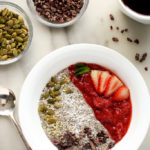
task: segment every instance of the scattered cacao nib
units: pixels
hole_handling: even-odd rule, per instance
[[[141,58],[140,61],[141,62],[142,62],[146,59],[147,55],[147,53],[144,53]]]
[[[146,70],[144,71],[148,71],[148,67],[143,68]]]
[[[128,31],[127,27],[126,29],[124,29],[125,32],[129,32]]]
[[[38,14],[46,19],[51,22],[56,23],[60,23],[67,22],[71,20],[77,16],[77,15],[80,11],[83,6],[84,2],[84,0],[53,0],[33,0],[34,4],[35,7]]]
[[[127,41],[132,42],[134,41],[131,39],[132,38],[127,37]]]
[[[87,134],[90,132],[91,132],[90,129],[91,128],[85,127],[84,129],[84,133]]]
[[[119,30],[119,27],[117,25],[116,29]]]
[[[78,149],[82,150],[96,150],[98,147],[99,146],[106,143],[107,139],[108,137],[109,139],[109,135],[103,131],[102,131],[98,133],[96,134],[98,135],[93,136],[91,132],[91,129],[89,127],[85,127],[81,135],[81,137],[77,138],[72,132],[68,131],[66,131],[66,132],[61,138],[60,136],[60,141],[59,141],[54,138],[51,139],[51,140],[53,143],[58,149],[59,150],[71,150],[80,148]],[[87,143],[84,143],[84,137],[87,141],[88,139]],[[109,143],[107,144],[111,145]],[[108,146],[110,147],[112,146]]]
[[[113,15],[112,14],[108,15],[110,16],[110,20],[114,21],[115,19]]]
[[[104,137],[108,135],[103,131],[102,131],[98,133],[97,136],[98,137]]]
[[[145,61],[147,57],[147,53],[143,53],[140,59],[140,54],[138,53],[136,53],[135,58],[135,60],[141,62]]]
[[[90,143],[86,143],[83,147],[83,149],[90,149],[91,147]]]
[[[113,36],[112,41],[117,42],[120,40],[116,37],[114,37]]]
[[[124,33],[125,30],[123,29],[119,32]]]
[[[110,29],[113,30],[113,26],[110,26]]]
[[[97,134],[97,136],[99,139],[100,144],[105,144],[107,139],[109,138],[108,134],[107,134],[103,131],[101,131],[101,132]]]
[[[137,38],[136,40],[135,38],[134,43],[139,44],[139,40]]]
[[[115,144],[114,142],[111,142],[108,146],[109,149],[113,148]]]
[[[136,61],[139,61],[140,57],[140,54],[138,53],[136,53],[135,58]]]
[[[59,142],[55,143],[57,142],[53,142],[54,140],[51,141],[57,146],[59,150],[64,150],[62,149],[67,150],[71,150],[72,147],[78,145],[79,143],[78,138],[76,138],[76,136],[70,132],[68,130],[67,132],[62,138],[61,136],[61,141],[58,143]]]

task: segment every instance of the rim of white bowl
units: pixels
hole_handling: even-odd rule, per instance
[[[26,128],[26,124],[24,122],[23,114],[26,112],[23,110],[24,106],[22,103],[23,98],[26,90],[26,88],[29,82],[31,82],[30,77],[32,77],[32,74],[38,73],[37,72],[38,67],[42,65],[44,61],[46,61],[51,57],[55,56],[58,54],[62,54],[66,52],[68,52],[68,48],[74,50],[78,49],[82,49],[88,46],[89,47],[95,49],[104,49],[100,51],[104,51],[108,54],[110,54],[113,56],[121,57],[121,60],[128,64],[129,67],[130,65],[130,69],[134,70],[135,74],[139,77],[139,82],[142,83],[143,89],[142,89],[146,95],[146,100],[147,104],[144,112],[143,112],[146,117],[144,120],[144,123],[141,124],[144,125],[144,128],[141,128],[142,132],[140,130],[139,133],[143,135],[139,137],[138,138],[138,143],[134,144],[134,150],[137,150],[143,141],[145,137],[148,130],[149,125],[150,121],[150,116],[149,109],[150,103],[149,98],[150,100],[148,89],[145,83],[143,78],[139,72],[133,64],[126,58],[117,52],[109,48],[103,46],[92,44],[75,44],[67,46],[58,49],[52,52],[43,58],[36,64],[28,75],[23,85],[18,104],[18,114],[20,125],[22,129],[23,133],[27,139],[27,140],[31,147],[34,147],[35,142],[34,142],[30,139],[34,139],[31,136],[32,134],[28,132],[28,128]],[[117,150],[121,150],[117,148],[116,147],[116,146],[112,149]],[[120,143],[124,140],[122,139],[119,143]],[[94,50],[97,51],[99,50]],[[132,120],[131,121],[132,123]],[[44,130],[43,131],[44,133]],[[50,144],[50,141],[49,142]]]
[[[124,4],[122,0],[118,0],[119,3],[122,9],[130,15],[135,18],[140,20],[141,19],[146,21],[150,21],[150,15],[147,15],[141,14],[133,10],[126,5]]]

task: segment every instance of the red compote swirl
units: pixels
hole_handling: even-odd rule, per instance
[[[89,105],[90,105],[93,110],[95,114],[96,119],[100,121],[109,132],[113,140],[115,140],[116,143],[121,140],[126,133],[129,127],[130,122],[132,113],[132,108],[130,96],[128,99],[121,101],[114,101],[112,98],[112,96],[107,98],[106,98],[102,95],[98,94],[93,85],[91,78],[90,72],[88,73],[77,76],[74,75],[76,69],[75,65],[72,65],[68,67],[69,71],[69,75],[71,80],[74,84],[80,91],[83,94],[84,98]],[[83,63],[87,66],[92,70],[96,70],[109,71],[110,74],[116,76],[114,73],[107,69],[96,64]],[[123,85],[125,85],[122,81]]]

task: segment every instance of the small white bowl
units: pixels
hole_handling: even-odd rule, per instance
[[[118,0],[118,2],[122,12],[131,18],[141,23],[146,24],[150,24],[150,15],[144,15],[137,12],[128,7],[128,6],[124,4],[122,0]]]
[[[40,118],[38,112],[38,104],[40,97],[42,91],[49,79],[58,72],[72,64],[79,62],[95,63],[103,66],[111,70],[119,76],[124,82],[130,90],[132,103],[132,110],[133,108],[131,123],[127,133],[120,142],[116,144],[113,150],[137,150],[142,142],[147,132],[149,126],[150,118],[150,99],[147,87],[142,77],[136,68],[124,57],[115,51],[105,47],[96,45],[86,44],[77,44],[75,45],[67,46],[53,52],[48,55],[41,60],[32,70],[29,74],[24,83],[22,89],[19,102],[19,108],[18,112],[20,124],[22,128],[24,134],[26,138],[33,150],[56,150],[56,148],[50,141],[46,135],[41,125]]]

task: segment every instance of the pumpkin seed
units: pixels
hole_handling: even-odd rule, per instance
[[[57,91],[61,88],[61,85],[60,84],[57,84],[54,86],[54,90]]]
[[[46,112],[47,110],[47,106],[43,105],[40,105],[38,109],[38,112],[41,114]]]
[[[61,103],[57,102],[55,102],[54,106],[57,110],[58,109],[63,105]]]
[[[49,115],[53,115],[55,113],[54,110],[50,109],[47,111],[48,116]]]
[[[22,38],[18,36],[15,38],[17,42],[23,42],[23,38]]]
[[[67,94],[70,94],[74,92],[69,88],[67,88],[63,91]]]
[[[8,9],[6,7],[3,11],[2,9],[2,16],[6,16],[8,12]]]

